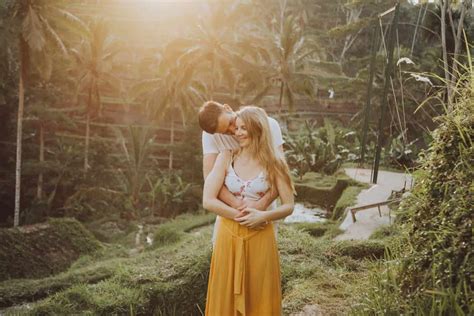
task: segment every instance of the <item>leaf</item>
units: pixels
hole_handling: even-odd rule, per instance
[[[30,4],[28,12],[22,24],[22,35],[25,40],[30,48],[35,51],[40,51],[45,47],[46,41],[43,30],[43,27],[39,18],[37,14]]]

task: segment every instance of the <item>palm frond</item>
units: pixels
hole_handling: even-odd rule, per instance
[[[56,44],[66,56],[68,53],[67,49],[64,43],[61,38],[57,33],[50,25],[48,21],[40,16],[41,21],[42,21],[45,28],[44,28],[47,33],[50,37]]]
[[[46,39],[43,30],[43,26],[40,19],[34,9],[30,5],[28,12],[23,21],[22,26],[22,35],[24,39],[32,50],[41,51],[44,47],[46,43]]]

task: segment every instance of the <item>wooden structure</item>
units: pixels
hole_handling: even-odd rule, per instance
[[[353,222],[355,224],[356,220],[355,214],[360,211],[376,207],[378,208],[379,215],[380,217],[382,216],[380,207],[384,205],[387,205],[393,202],[397,202],[401,200],[399,199],[391,199],[386,201],[360,206],[350,208],[350,210]],[[391,223],[391,210],[389,207],[389,223]]]

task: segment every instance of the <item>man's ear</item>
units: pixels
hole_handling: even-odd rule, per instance
[[[224,107],[227,111],[234,112],[232,108],[231,109],[230,105],[226,104],[223,104]]]

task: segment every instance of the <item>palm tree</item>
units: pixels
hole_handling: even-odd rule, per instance
[[[150,155],[150,146],[153,140],[147,127],[129,126],[128,133],[124,133],[121,129],[117,133],[120,140],[126,163],[126,170],[121,173],[124,190],[129,196],[135,209],[138,209],[139,196],[143,186],[146,182],[148,177],[148,170],[145,166]]]
[[[30,57],[34,57],[38,60],[35,66],[39,66],[40,74],[43,78],[47,78],[51,75],[52,67],[52,61],[49,52],[51,48],[47,42],[53,42],[63,53],[67,54],[67,50],[63,41],[56,28],[56,25],[73,22],[80,25],[80,20],[73,15],[66,11],[59,5],[59,1],[20,0],[9,2],[11,12],[12,24],[16,26],[18,39],[19,81],[18,95],[19,103],[18,108],[17,131],[16,174],[15,197],[14,226],[19,226],[19,220],[21,184],[22,129],[24,106],[25,84],[28,77]]]
[[[84,161],[84,173],[90,167],[88,161],[90,137],[90,124],[93,117],[100,115],[101,109],[101,91],[106,87],[116,88],[119,84],[119,79],[111,72],[114,57],[123,50],[121,43],[115,38],[109,35],[107,24],[102,20],[95,20],[90,24],[87,38],[82,41],[78,49],[72,49],[71,52],[75,58],[76,64],[75,71],[78,79],[77,94],[79,95],[82,90],[87,94],[86,113],[86,125],[85,138]]]
[[[302,18],[293,14],[289,14],[286,5],[286,1],[280,1],[280,15],[272,17],[271,23],[267,23],[263,22],[259,24],[260,34],[252,41],[261,43],[258,58],[254,63],[258,66],[249,73],[242,76],[242,80],[256,96],[251,103],[255,103],[265,96],[273,86],[277,85],[279,89],[279,111],[281,112],[285,99],[291,111],[293,106],[295,94],[305,94],[312,97],[316,78],[312,73],[305,70],[305,64],[307,60],[319,56],[322,49],[317,46],[312,36],[304,32]]]
[[[236,75],[235,70],[246,71],[250,70],[254,66],[244,57],[257,49],[256,44],[248,40],[248,34],[252,26],[250,19],[252,15],[252,6],[249,4],[244,4],[240,1],[234,1],[232,4],[221,2],[214,3],[208,7],[207,14],[200,18],[198,23],[189,36],[174,42],[170,43],[184,55],[187,61],[193,61],[201,67],[197,70],[202,77],[203,81],[207,83],[206,91],[208,99],[214,99],[216,91],[222,88],[235,93],[234,89],[236,82]]]
[[[155,78],[142,81],[133,88],[134,96],[145,98],[149,115],[156,120],[161,120],[167,115],[169,118],[171,127],[170,132],[170,147],[169,160],[168,169],[173,169],[173,147],[175,144],[175,128],[174,115],[178,109],[180,114],[183,127],[186,125],[187,116],[191,113],[195,113],[195,105],[200,104],[204,101],[203,97],[207,91],[206,86],[202,84],[195,74],[199,66],[194,63],[194,57],[185,49],[180,48],[174,40],[166,46],[162,53],[152,66],[156,69]]]

